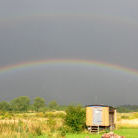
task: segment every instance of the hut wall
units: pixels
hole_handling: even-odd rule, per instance
[[[117,115],[116,110],[114,110],[114,124],[116,124],[116,117]]]
[[[102,126],[109,126],[109,107],[102,107]]]
[[[86,107],[86,125],[88,126],[92,126],[93,124],[92,125],[93,120],[92,122],[93,116],[93,112],[92,107]]]

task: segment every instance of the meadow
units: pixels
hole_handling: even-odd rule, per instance
[[[64,134],[60,133],[60,128],[63,126],[64,122],[64,118],[66,115],[67,114],[63,111],[49,111],[45,112],[35,112],[21,113],[17,113],[1,112],[0,119],[0,138],[13,138],[18,137],[22,138],[26,137],[27,138],[36,137],[40,138],[47,137],[54,137],[79,138],[100,138],[102,134],[92,134],[86,131],[85,129],[84,131],[77,134],[78,133],[67,133],[63,135]],[[124,136],[126,136],[126,138],[138,138],[138,113],[118,113],[117,116],[117,124],[116,129],[114,132],[117,134]]]
[[[119,129],[114,131],[115,133],[119,135],[124,136],[127,138],[138,138],[138,129],[134,128],[129,128],[125,129]],[[101,138],[102,134],[67,134],[66,138]]]

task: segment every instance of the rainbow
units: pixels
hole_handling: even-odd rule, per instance
[[[138,22],[134,19],[124,16],[123,17],[121,16],[113,16],[102,14],[91,14],[87,13],[81,14],[83,13],[79,14],[72,13],[66,12],[67,13],[63,12],[65,13],[59,13],[55,14],[51,13],[46,14],[40,13],[42,14],[34,14],[19,16],[8,17],[2,18],[1,17],[0,22],[3,22],[4,24],[5,25],[10,24],[11,26],[12,22],[14,24],[19,23],[17,22],[21,20],[26,21],[32,19],[38,19],[38,20],[50,17],[54,18],[65,17],[86,17],[90,19],[102,20],[103,22],[103,20],[112,21],[115,23],[120,23],[125,24],[123,23],[130,25],[136,26],[136,27],[138,26]]]
[[[0,67],[0,74],[6,73],[12,71],[16,71],[20,69],[26,69],[31,67],[32,68],[38,67],[42,65],[56,65],[54,66],[61,65],[65,65],[63,66],[70,65],[68,66],[75,65],[79,65],[93,67],[97,67],[103,69],[107,69],[115,71],[119,71],[129,74],[133,75],[138,76],[138,70],[130,68],[124,67],[119,65],[111,64],[101,61],[89,60],[73,59],[49,59],[47,60],[43,60],[33,61],[23,62],[16,64],[5,66]]]

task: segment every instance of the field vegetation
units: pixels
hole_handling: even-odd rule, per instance
[[[17,137],[23,138],[40,137],[55,137],[80,138],[86,138],[84,137],[91,138],[100,138],[102,134],[92,134],[87,131],[85,124],[85,108],[79,105],[65,106],[61,106],[56,103],[56,101],[52,101],[47,104],[46,103],[45,99],[44,99],[40,97],[36,97],[32,102],[27,96],[23,96],[21,97],[16,98],[9,102],[4,101],[0,102],[0,138],[8,138],[6,137],[13,138]],[[119,112],[121,113],[117,113],[117,124],[116,129],[114,132],[120,135],[126,136],[126,138],[138,138],[138,112],[129,112],[125,113]]]

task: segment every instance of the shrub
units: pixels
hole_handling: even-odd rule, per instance
[[[71,130],[71,132],[78,132],[83,130],[85,126],[85,110],[82,110],[84,109],[80,106],[69,106],[66,110],[65,125],[69,127]]]

